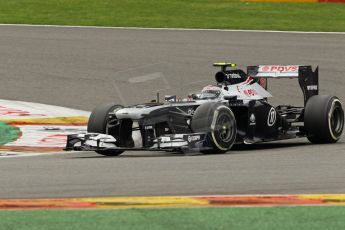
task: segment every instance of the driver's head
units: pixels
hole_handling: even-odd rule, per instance
[[[210,85],[205,87],[204,87],[201,92],[200,99],[211,99],[218,98],[220,96],[221,92],[221,88],[220,88],[217,86]]]

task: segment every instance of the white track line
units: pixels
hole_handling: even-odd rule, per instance
[[[207,29],[185,28],[154,28],[132,27],[121,27],[99,26],[83,26],[61,25],[43,25],[23,24],[0,24],[0,26],[9,27],[42,27],[59,28],[63,28],[94,29],[113,29],[136,30],[151,30],[174,31],[199,31],[222,32],[234,32],[257,33],[276,33],[299,34],[328,34],[341,35],[345,35],[345,32],[317,32],[313,31],[307,32],[309,31],[288,31],[266,30],[244,30],[222,29]]]
[[[58,155],[76,153],[76,152],[40,152],[22,152],[0,151],[0,160],[6,158],[11,158],[26,157],[43,156]]]

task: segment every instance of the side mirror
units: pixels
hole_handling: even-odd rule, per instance
[[[224,96],[224,99],[230,101],[237,101],[237,96]]]
[[[177,99],[176,95],[165,95],[165,101],[168,102],[176,102],[177,100]]]

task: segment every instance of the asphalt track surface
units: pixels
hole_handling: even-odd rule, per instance
[[[345,98],[344,62],[345,58],[345,35],[329,34],[302,34],[242,32],[141,30],[119,29],[64,28],[0,26],[0,98],[44,103],[86,110],[90,110],[99,103],[114,101],[125,104],[147,101],[154,98],[158,88],[161,95],[177,93],[180,97],[188,92],[200,90],[202,86],[213,82],[214,69],[211,65],[212,61],[231,60],[238,63],[240,67],[258,64],[310,64],[320,66],[320,93],[336,95],[344,102]],[[118,157],[103,157],[91,152],[70,153],[41,156],[0,159],[0,198],[27,198],[146,195],[192,195],[215,194],[290,194],[313,193],[345,193],[345,138],[338,143],[330,145],[312,145],[303,139],[239,147],[224,155],[186,155],[161,152],[128,152]],[[272,103],[302,105],[302,95],[296,80],[271,80],[268,85],[273,96]]]

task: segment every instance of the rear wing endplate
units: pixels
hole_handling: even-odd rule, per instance
[[[319,91],[318,76],[318,66],[313,72],[312,66],[308,65],[304,66],[300,65],[261,65],[257,66],[247,66],[247,72],[248,76],[255,78],[263,79],[272,78],[298,78],[299,84],[302,90],[304,98],[305,105],[309,98],[315,95],[318,95]]]

